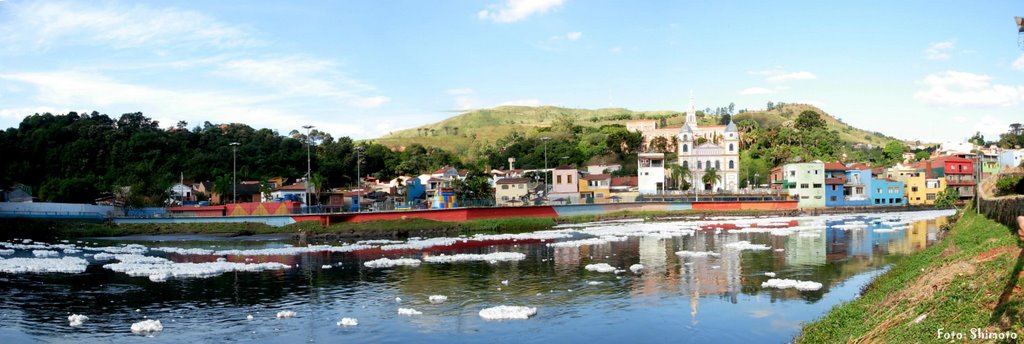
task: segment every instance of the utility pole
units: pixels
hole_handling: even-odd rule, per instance
[[[237,203],[237,183],[236,179],[237,173],[237,147],[241,144],[238,142],[231,142],[229,146],[232,146],[233,152],[233,176],[232,183],[233,195],[233,199],[232,203]],[[182,178],[183,180],[183,175]]]
[[[310,188],[309,184],[309,180],[311,176],[311,164],[310,143],[311,139],[310,134],[310,129],[315,127],[312,125],[306,125],[302,126],[307,130],[306,140],[307,148],[307,172],[304,185],[305,189],[306,199],[306,207],[308,211],[311,201]]]
[[[362,190],[361,185],[362,180],[361,175],[361,171],[362,153],[365,148],[362,146],[358,146],[355,148],[357,155],[357,197],[358,201],[356,202],[357,212],[361,212],[361,194]]]
[[[544,143],[544,157],[545,161],[544,166],[544,176],[545,180],[544,185],[544,198],[548,198],[548,172],[549,174],[548,167],[547,144],[547,143],[551,138],[546,136],[541,138]]]

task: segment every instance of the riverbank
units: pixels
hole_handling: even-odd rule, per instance
[[[1016,231],[975,213],[968,208],[941,242],[901,260],[865,288],[859,298],[834,308],[821,319],[805,325],[797,342],[807,343],[856,342],[948,342],[952,339],[966,340],[986,338],[971,336],[980,334],[1003,335],[1014,333],[1019,340],[1024,338],[1024,327],[1020,321],[1024,313],[1024,290],[1020,274],[1024,261],[1016,236]],[[990,342],[1002,337],[986,337]]]

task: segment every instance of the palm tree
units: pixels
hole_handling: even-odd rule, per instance
[[[671,167],[671,171],[670,178],[675,184],[679,190],[687,190],[691,188],[691,186],[685,178],[691,174],[690,167],[679,164],[673,164]]]
[[[326,180],[323,176],[318,173],[314,173],[309,179],[311,192],[313,193],[315,199],[319,204],[320,194],[323,189],[324,184]]]
[[[213,193],[219,194],[219,200],[221,204],[225,204],[229,198],[232,192],[232,179],[230,175],[223,175],[216,178],[213,185]]]
[[[705,170],[706,172],[702,178],[702,182],[707,185],[711,185],[713,186],[716,182],[720,182],[722,180],[722,176],[717,173],[717,168],[711,167]]]

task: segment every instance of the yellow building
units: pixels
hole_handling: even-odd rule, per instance
[[[496,205],[501,206],[520,206],[529,203],[529,178],[504,178],[495,182],[495,197]]]
[[[610,203],[609,197],[611,197],[610,191],[611,181],[611,174],[592,174],[584,176],[579,179],[579,186],[578,188],[582,202],[587,199],[593,199],[593,203],[599,204]]]
[[[911,175],[907,178],[907,192],[908,204],[913,205],[933,205],[938,194],[940,192],[946,188],[946,182],[945,178],[927,178],[924,172],[918,172]]]

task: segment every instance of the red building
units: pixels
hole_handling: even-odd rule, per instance
[[[946,178],[947,188],[954,188],[959,194],[961,199],[969,199],[974,197],[975,187],[974,166],[972,160],[953,156],[945,156],[932,159],[928,161],[928,167],[925,172],[928,178]]]

